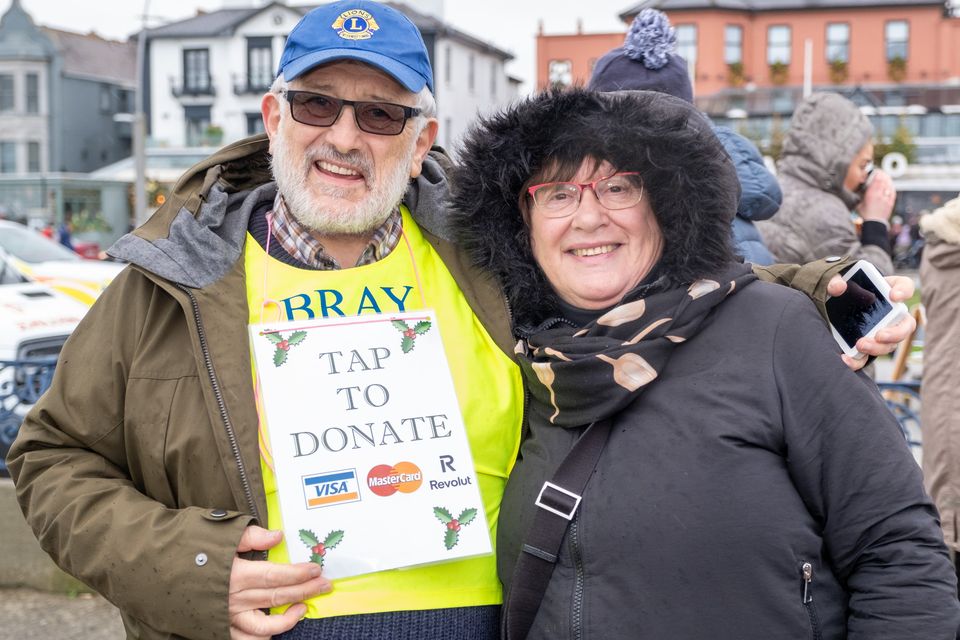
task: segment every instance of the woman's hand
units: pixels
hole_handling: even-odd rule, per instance
[[[916,327],[916,322],[912,315],[907,315],[895,324],[882,328],[871,338],[861,338],[856,345],[857,350],[864,356],[856,359],[844,354],[841,357],[846,365],[853,371],[861,369],[867,362],[869,356],[879,356],[886,355],[895,351],[899,344],[911,336]],[[915,284],[911,278],[903,276],[889,276],[885,278],[891,288],[890,297],[893,302],[902,302],[912,297],[915,291]],[[827,291],[832,296],[841,295],[846,289],[846,281],[839,275],[833,277],[829,283]]]

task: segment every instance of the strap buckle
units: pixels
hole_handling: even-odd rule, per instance
[[[583,497],[550,482],[546,481],[543,485],[539,494],[535,502],[535,505],[547,511],[571,521]]]

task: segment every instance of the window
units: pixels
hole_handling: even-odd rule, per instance
[[[112,93],[110,85],[104,84],[100,84],[100,111],[103,113],[111,113],[113,104]]]
[[[271,37],[249,37],[247,41],[247,85],[249,90],[256,91],[265,91],[272,85],[274,71],[273,66]]]
[[[472,92],[475,87],[475,62],[476,62],[474,54],[470,53],[468,60],[468,89]]]
[[[12,173],[16,172],[16,145],[14,142],[4,141],[0,143],[0,173]]]
[[[445,82],[449,85],[451,81],[452,73],[452,55],[453,57],[452,48],[449,44],[445,46],[444,65],[444,76]]]
[[[27,73],[25,77],[26,81],[26,109],[27,113],[39,113],[39,78],[37,73]]]
[[[743,28],[738,25],[726,25],[724,35],[724,60],[726,64],[742,63]]]
[[[187,146],[199,146],[204,142],[206,135],[206,130],[211,121],[211,109],[209,105],[206,106],[185,106],[184,111],[186,126],[186,142]]]
[[[904,60],[908,60],[909,26],[906,21],[890,21],[885,24],[885,34],[886,60],[890,61],[896,58]]]
[[[254,135],[265,132],[262,115],[259,111],[254,113],[249,113],[245,114],[246,118],[246,129],[248,135]]]
[[[826,58],[828,62],[849,62],[849,51],[850,29],[849,24],[845,23],[828,23],[826,29]]]
[[[14,96],[14,77],[10,74],[0,74],[0,111],[13,111],[15,107]]]
[[[570,60],[551,60],[548,65],[548,81],[551,86],[570,86],[572,83],[572,65]]]
[[[209,54],[208,49],[185,49],[183,53],[183,89],[184,93],[202,94],[211,93],[211,79],[209,73]]]
[[[677,25],[676,29],[677,45],[677,52],[687,63],[687,68],[692,81],[694,77],[697,57],[697,27],[694,25]]]
[[[31,173],[38,173],[41,171],[40,158],[40,143],[32,141],[27,143],[28,161],[27,171]]]
[[[789,26],[779,25],[768,27],[767,58],[767,62],[770,66],[776,63],[790,64],[791,58],[791,30]]]
[[[496,60],[491,61],[490,70],[490,95],[495,98],[497,94],[498,74],[498,64]]]

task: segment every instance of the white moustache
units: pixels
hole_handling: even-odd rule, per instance
[[[309,147],[306,151],[306,159],[308,163],[312,165],[324,161],[347,165],[357,170],[362,176],[367,184],[370,184],[374,174],[374,170],[372,161],[360,152],[355,150],[345,154],[340,152],[328,145],[322,145],[315,147]]]

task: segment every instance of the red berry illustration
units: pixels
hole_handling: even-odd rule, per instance
[[[324,545],[320,543],[311,548],[312,553],[322,556],[324,556],[326,552]]]
[[[288,340],[284,339],[285,340],[280,341],[277,345],[278,348],[284,351],[288,351],[290,346]]]
[[[413,329],[409,329],[403,332],[404,336],[412,339],[416,337],[416,333]]]
[[[459,520],[453,519],[446,525],[448,530],[456,531],[460,531],[461,526],[458,521]]]

